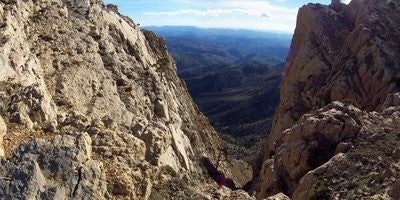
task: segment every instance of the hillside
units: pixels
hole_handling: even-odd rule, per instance
[[[0,199],[147,199],[208,198],[216,194],[228,199],[230,195],[246,199],[251,198],[240,190],[230,191],[227,187],[221,194],[214,179],[221,176],[230,181],[230,188],[241,188],[251,177],[251,170],[243,161],[229,160],[224,157],[220,138],[192,101],[183,82],[177,76],[174,61],[167,52],[165,42],[150,31],[143,31],[130,19],[120,14],[114,5],[105,5],[99,0],[52,0],[48,1],[13,0],[0,2],[1,30],[0,38],[0,132]]]

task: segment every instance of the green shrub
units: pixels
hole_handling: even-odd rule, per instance
[[[319,182],[315,184],[309,195],[309,200],[321,200],[330,199],[330,195],[331,191],[330,190],[324,183]]]

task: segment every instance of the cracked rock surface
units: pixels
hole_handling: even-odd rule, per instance
[[[8,0],[0,2],[0,151],[2,157],[0,169],[0,198],[14,199],[149,199],[156,190],[152,188],[165,186],[172,177],[164,174],[169,173],[176,174],[175,179],[181,180],[188,176],[190,184],[185,186],[192,191],[204,184],[212,184],[212,180],[199,163],[200,158],[206,157],[223,172],[241,186],[251,179],[250,175],[233,170],[233,164],[222,156],[220,138],[192,101],[183,82],[176,75],[176,66],[167,52],[164,41],[151,32],[142,30],[130,19],[120,14],[114,5],[105,5],[99,0]],[[166,193],[165,199],[172,198],[173,193]]]
[[[365,198],[382,199],[393,198],[398,188],[399,168],[399,160],[393,155],[400,144],[398,136],[397,116],[400,66],[398,42],[400,38],[400,5],[398,1],[360,0],[354,0],[348,5],[333,0],[331,5],[309,4],[299,10],[297,25],[285,69],[281,90],[280,102],[276,110],[273,128],[261,151],[253,186],[259,199],[282,192],[294,199],[361,199]]]
[[[80,199],[85,198],[94,199],[105,195],[107,185],[105,179],[105,173],[103,164],[99,161],[92,160],[91,155],[92,153],[90,136],[86,133],[71,134],[73,135],[57,136],[49,140],[37,139],[26,143],[20,146],[16,151],[16,155],[11,159],[6,160],[2,158],[0,170],[2,174],[2,179],[0,182],[0,189],[2,193],[2,198],[9,199],[42,199],[75,198]]]

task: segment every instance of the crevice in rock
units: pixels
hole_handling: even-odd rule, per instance
[[[79,185],[82,179],[82,167],[79,167],[78,172],[78,179],[76,184],[74,188],[72,193],[72,197],[76,197],[79,187]]]
[[[202,157],[200,160],[201,164],[204,166],[207,171],[208,175],[220,186],[224,186],[229,188],[233,190],[235,190],[240,189],[236,187],[235,184],[232,179],[225,177],[225,174],[217,169],[217,167],[212,163],[210,159],[206,157]]]
[[[315,148],[313,148],[309,149],[310,156],[307,160],[307,162],[310,167],[310,168],[314,169],[318,167],[333,157],[336,146],[333,142],[326,138],[321,134],[316,134],[316,139],[320,145],[319,145]]]

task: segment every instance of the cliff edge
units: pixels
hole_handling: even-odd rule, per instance
[[[353,0],[348,6],[333,0],[332,5],[309,4],[301,8],[298,15],[297,24],[289,55],[286,61],[279,106],[277,107],[272,131],[261,152],[255,183],[258,200],[281,191],[295,199],[357,199],[367,197],[398,199],[399,183],[400,170],[398,160],[399,144],[398,97],[400,70],[399,61],[400,47],[397,41],[400,41],[400,5],[399,1]]]
[[[201,191],[201,184],[215,185],[201,160],[206,159],[227,177],[232,178],[237,188],[244,185],[251,176],[251,170],[240,171],[239,175],[233,175],[235,166],[243,166],[243,162],[235,161],[235,165],[227,162],[221,150],[221,142],[217,134],[192,101],[183,82],[176,75],[175,64],[167,52],[164,41],[151,32],[143,31],[130,19],[118,13],[116,6],[103,4],[100,0],[55,0],[47,1],[25,0],[0,1],[0,146],[0,197],[8,199],[151,199],[198,195],[207,197],[209,191]]]

